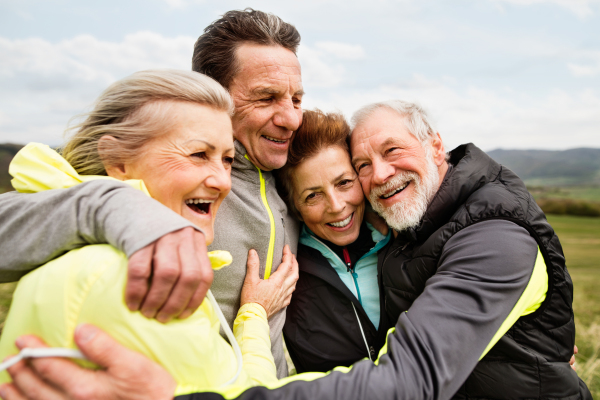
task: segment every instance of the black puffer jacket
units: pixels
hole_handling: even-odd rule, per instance
[[[454,165],[463,164],[459,168],[455,168],[444,181],[418,229],[402,232],[388,251],[386,257],[381,257],[383,283],[386,300],[386,310],[390,319],[396,320],[424,290],[428,281],[437,271],[441,254],[446,243],[461,230],[484,221],[506,220],[525,228],[537,243],[546,264],[549,281],[545,302],[534,313],[520,318],[479,363],[456,395],[456,399],[514,399],[518,398],[567,399],[591,398],[585,385],[570,368],[569,360],[573,352],[575,329],[572,306],[573,287],[559,240],[523,183],[515,174],[495,162],[474,145],[468,143],[452,151],[450,163]]]

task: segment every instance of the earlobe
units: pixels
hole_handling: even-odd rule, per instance
[[[98,144],[98,152],[101,159],[104,165],[107,175],[116,179],[123,180],[123,181],[128,179],[125,165],[112,162],[111,152],[118,146],[118,139],[112,136],[108,135],[104,135],[99,139]]]
[[[445,148],[439,132],[436,132],[436,134],[431,140],[431,144],[433,152],[434,161],[438,167],[442,165],[445,161],[446,155]]]

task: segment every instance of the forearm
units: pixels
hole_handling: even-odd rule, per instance
[[[241,307],[234,322],[233,331],[242,353],[244,370],[254,385],[263,385],[277,381],[276,369],[273,357],[271,351],[271,342],[269,336],[269,326],[266,312],[263,307],[255,303],[248,303]]]
[[[456,240],[447,244],[437,272],[428,282],[424,292],[417,298],[409,310],[401,315],[377,362],[363,361],[355,364],[350,368],[337,368],[329,374],[310,373],[297,375],[265,388],[251,388],[236,398],[243,399],[364,399],[448,399],[453,396],[477,364],[479,358],[502,324],[525,289],[532,272],[537,250],[535,242],[524,229],[505,221],[482,225],[462,235],[456,235]],[[208,395],[196,394],[185,399],[189,400],[210,399]]]
[[[32,194],[11,192],[0,196],[0,281],[4,282],[18,280],[22,275],[67,251],[87,244],[108,243],[130,255],[167,233],[181,229],[192,224],[143,193],[120,182],[109,180],[99,180],[81,184],[68,189],[50,190]]]

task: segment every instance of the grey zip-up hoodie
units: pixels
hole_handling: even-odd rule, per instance
[[[253,248],[257,251],[260,261],[260,277],[264,278],[276,270],[282,260],[283,248],[287,243],[295,255],[299,236],[299,222],[289,211],[285,203],[276,192],[275,180],[271,172],[261,171],[246,157],[246,150],[240,142],[235,141],[236,154],[232,170],[232,189],[221,205],[215,221],[215,238],[209,249],[229,250],[233,257],[233,264],[215,273],[214,282],[211,289],[229,324],[232,325],[240,305],[240,294],[245,277],[248,251]],[[285,320],[285,309],[270,318],[269,322],[272,351],[277,368],[277,374],[279,378],[287,376],[288,372],[282,344],[282,331]]]

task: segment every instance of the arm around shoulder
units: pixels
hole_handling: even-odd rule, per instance
[[[141,192],[123,183],[110,180],[97,180],[77,185],[68,189],[58,189],[29,194],[12,192],[0,195],[0,252],[3,256],[0,262],[0,281],[5,282],[17,280],[29,271],[68,251],[86,244],[108,243],[123,251],[129,256],[166,234],[193,225],[183,218]]]

